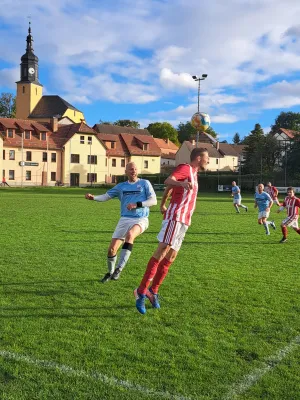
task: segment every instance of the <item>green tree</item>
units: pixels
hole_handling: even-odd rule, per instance
[[[300,131],[300,113],[290,112],[281,112],[277,118],[276,117],[275,122],[271,127],[271,133],[275,133],[280,129],[278,128],[283,128],[298,131]]]
[[[287,161],[286,168],[287,168],[288,176],[295,179],[295,177],[298,181],[300,178],[300,142],[299,140],[295,140],[291,145],[291,147],[287,154],[288,155],[283,154],[283,163],[284,165],[286,160]]]
[[[114,125],[116,125],[124,127],[130,127],[138,129],[140,128],[140,126],[139,122],[127,119],[123,119],[125,120],[118,120],[114,122]]]
[[[233,144],[237,144],[236,145],[241,143],[241,141],[239,133],[236,132],[233,138]]]
[[[104,121],[100,119],[99,122],[99,124],[108,125],[113,125],[113,123],[109,121]]]
[[[178,139],[178,132],[170,123],[166,122],[155,122],[157,123],[153,123],[149,124],[147,128],[146,128],[153,137],[172,140],[171,141],[174,143],[178,145],[179,144]]]
[[[1,117],[10,118],[15,118],[16,110],[16,98],[13,94],[9,93],[2,93],[0,97],[0,115]]]
[[[197,130],[192,126],[191,122],[188,121],[185,123],[180,122],[180,123],[177,128],[178,134],[178,139],[180,143],[183,143],[184,141],[188,141],[197,134]],[[215,138],[217,138],[218,135],[212,127],[209,127],[205,132]]]

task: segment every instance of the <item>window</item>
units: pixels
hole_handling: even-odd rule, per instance
[[[116,159],[112,159],[112,167],[116,167]]]
[[[32,152],[30,151],[26,151],[26,161],[32,161]]]
[[[148,169],[148,162],[146,159],[144,162],[144,168],[147,169]]]
[[[219,164],[219,159],[216,159],[216,164]]]
[[[76,111],[74,109],[74,116],[76,116]]]
[[[148,143],[144,143],[143,146],[143,150],[148,150],[149,144]]]
[[[46,134],[47,133],[43,132],[41,134],[41,140],[45,141],[46,139]]]
[[[25,86],[23,86],[22,88],[22,92],[24,95],[25,91]]]
[[[9,160],[15,160],[15,150],[9,150]]]
[[[88,144],[90,144],[91,146],[92,142],[92,137],[88,137]]]
[[[7,133],[7,137],[9,138],[13,138],[14,133],[14,129],[8,129]]]
[[[24,137],[26,140],[30,140],[31,136],[30,133],[30,131],[25,131],[25,133]]]
[[[51,153],[51,162],[56,162],[56,153]]]
[[[71,154],[71,163],[79,163],[80,161],[80,155],[78,154]]]
[[[5,150],[3,150],[3,160],[5,160]]]
[[[51,181],[56,181],[56,172],[51,172]]]
[[[111,149],[114,149],[116,144],[115,142],[111,142]]]
[[[36,96],[38,94],[37,87],[36,89]]]
[[[88,155],[88,159],[87,163],[90,164],[97,164],[97,156],[95,155]]]
[[[9,170],[9,180],[14,180],[15,178],[15,171],[13,170]]]
[[[121,159],[121,167],[125,167],[125,159]]]
[[[88,173],[87,176],[87,182],[93,183],[91,182],[97,182],[97,174],[93,173]]]
[[[31,171],[26,171],[26,180],[29,181],[31,180]]]
[[[84,144],[84,136],[80,136],[80,144]]]
[[[106,157],[105,161],[105,165],[107,168],[108,161]]]
[[[43,158],[42,156],[43,162],[47,162],[47,152],[43,152]]]

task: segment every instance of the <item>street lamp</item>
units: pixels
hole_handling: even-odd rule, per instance
[[[208,75],[203,73],[201,78],[196,75],[192,76],[193,80],[198,82],[198,115],[200,112],[199,104],[200,94],[200,81],[206,79]],[[198,147],[199,135],[199,130],[197,130],[196,141],[196,147]]]

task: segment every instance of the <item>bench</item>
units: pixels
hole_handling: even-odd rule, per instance
[[[165,184],[153,184],[153,187],[155,191],[164,191],[165,189]]]

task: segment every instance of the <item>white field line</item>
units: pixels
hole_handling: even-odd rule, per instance
[[[73,368],[66,365],[62,365],[51,361],[40,360],[16,353],[4,350],[0,350],[0,357],[9,360],[13,360],[23,362],[38,367],[46,369],[51,369],[68,376],[73,376],[95,380],[114,387],[121,387],[133,391],[139,392],[148,395],[154,396],[158,398],[170,399],[179,400],[191,400],[190,398],[186,397],[176,394],[170,394],[172,393],[158,391],[144,387],[138,384],[132,383],[128,381],[124,380],[120,380],[116,378],[107,376],[95,371],[88,372],[83,370],[77,370]]]
[[[244,377],[241,382],[234,384],[232,388],[229,392],[224,398],[224,400],[232,400],[236,398],[240,395],[244,393],[254,385],[260,379],[267,373],[273,369],[285,358],[297,348],[300,344],[300,336],[296,336],[285,348],[279,350],[273,355],[266,360],[263,364],[261,368],[257,368],[250,374]]]

